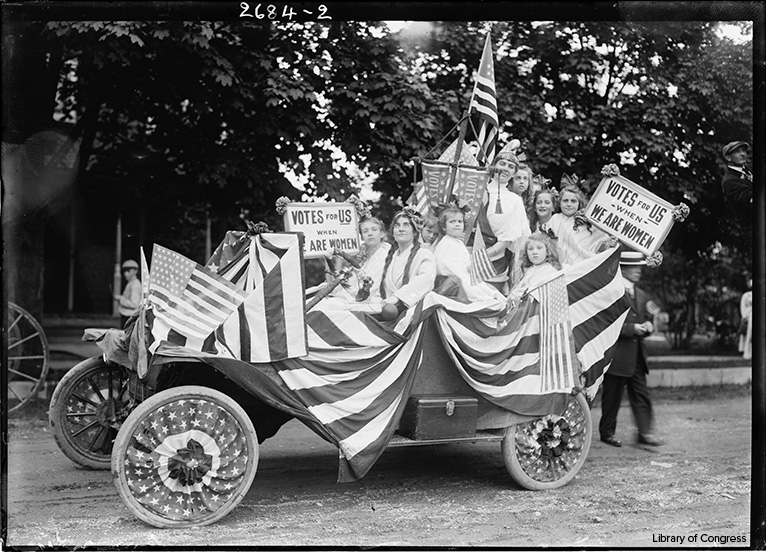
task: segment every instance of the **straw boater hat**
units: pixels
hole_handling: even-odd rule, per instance
[[[625,250],[621,252],[619,264],[623,266],[646,266],[646,259],[645,255],[637,251],[625,251]]]
[[[138,263],[134,260],[130,259],[125,261],[122,264],[122,268],[125,269],[133,268],[138,269],[139,267]]]

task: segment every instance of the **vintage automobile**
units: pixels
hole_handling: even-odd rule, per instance
[[[49,416],[57,444],[66,456],[82,467],[112,470],[119,496],[136,517],[156,527],[200,526],[214,523],[236,507],[251,486],[257,469],[261,441],[277,436],[280,426],[295,417],[340,450],[339,482],[362,478],[387,447],[418,446],[460,442],[497,441],[511,479],[524,489],[545,490],[568,484],[584,465],[592,440],[592,423],[586,392],[595,393],[609,351],[578,342],[573,385],[539,393],[541,357],[540,323],[533,297],[511,316],[429,293],[423,301],[388,324],[363,313],[327,312],[318,307],[305,313],[307,351],[301,356],[265,362],[245,360],[243,349],[223,351],[220,341],[193,348],[163,340],[148,348],[141,340],[151,336],[151,306],[145,305],[124,330],[90,330],[85,334],[105,352],[72,368],[60,382],[52,397]],[[628,310],[612,308],[625,295],[619,281],[591,284],[593,293],[612,295],[602,301],[613,306],[603,319],[602,343],[618,336],[609,334]],[[617,274],[618,250],[600,252],[581,272],[568,275],[568,285],[592,277],[596,269],[612,277]],[[278,234],[247,234],[252,247]],[[594,311],[585,309],[571,325],[594,319]],[[269,331],[279,330],[281,320],[272,319]],[[466,341],[459,334],[468,328],[471,333]]]

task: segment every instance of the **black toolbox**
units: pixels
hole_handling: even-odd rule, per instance
[[[415,440],[421,440],[444,439],[475,436],[478,404],[478,399],[464,396],[436,395],[410,396],[399,423],[399,435]]]

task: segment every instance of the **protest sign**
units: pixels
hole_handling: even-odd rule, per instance
[[[606,177],[602,180],[585,209],[585,215],[593,224],[607,233],[614,236],[627,245],[647,255],[655,253],[664,241],[674,223],[673,212],[673,205],[624,177],[616,175]]]
[[[345,203],[309,203],[291,202],[285,206],[284,223],[286,231],[302,232],[305,236],[304,247],[304,259],[317,258],[325,256],[327,252],[331,252],[336,248],[344,252],[353,253],[359,252],[360,242],[358,233],[357,212],[353,204]]]

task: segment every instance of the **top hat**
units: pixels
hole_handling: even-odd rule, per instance
[[[749,150],[750,148],[749,143],[742,141],[734,141],[725,145],[722,149],[722,153],[724,157],[730,154],[737,149],[741,147],[744,147]]]
[[[625,250],[621,252],[619,264],[622,266],[646,266],[646,259],[645,255],[637,251],[627,251]]]
[[[138,263],[134,260],[130,259],[125,261],[122,264],[122,269],[129,269],[131,268],[138,269],[139,267]]]

